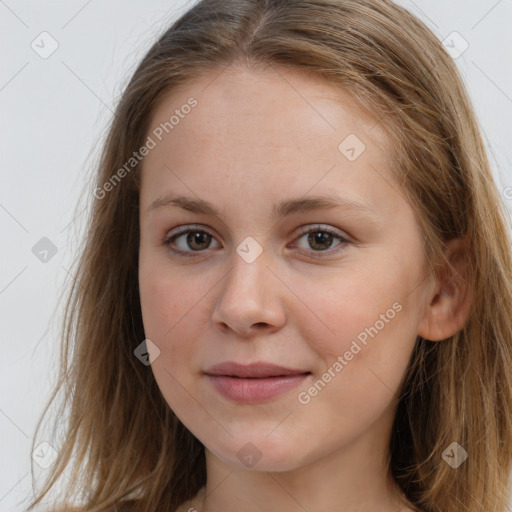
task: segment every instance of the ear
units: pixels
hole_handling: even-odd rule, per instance
[[[419,326],[418,335],[427,340],[434,341],[440,341],[448,338],[461,330],[467,322],[472,301],[469,284],[468,251],[466,239],[451,239],[447,244],[446,257],[452,263],[453,270],[445,263],[437,278],[434,290],[428,297],[429,302],[426,306],[424,316]]]

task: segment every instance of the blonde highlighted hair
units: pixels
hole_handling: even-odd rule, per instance
[[[470,317],[461,332],[438,343],[418,337],[401,392],[391,440],[389,474],[413,506],[425,512],[506,512],[512,460],[512,251],[509,220],[493,179],[478,123],[457,67],[434,34],[405,9],[387,0],[203,0],[190,7],[152,46],[135,71],[118,104],[102,151],[95,187],[104,185],[145,142],[152,112],[162,97],[207,71],[238,63],[253,69],[285,67],[319,76],[349,93],[360,106],[386,127],[393,149],[393,172],[416,212],[426,240],[426,255],[436,273],[448,241],[459,237],[467,242],[468,286],[473,298]],[[61,413],[54,418],[59,423],[67,410],[65,432],[58,458],[29,511],[49,493],[69,467],[63,499],[56,509],[72,505],[82,489],[87,490],[76,510],[95,512],[131,509],[138,512],[173,511],[206,483],[204,448],[172,412],[162,396],[151,371],[134,357],[134,349],[145,339],[138,290],[139,203],[140,163],[102,199],[93,197],[85,242],[74,270],[76,277],[66,303],[59,380],[42,417],[62,391]],[[469,458],[455,470],[442,459],[442,452],[455,441],[465,449]]]

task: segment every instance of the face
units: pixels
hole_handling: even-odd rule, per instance
[[[392,178],[385,130],[357,108],[346,93],[321,80],[281,70],[279,74],[230,69],[211,73],[164,98],[153,113],[149,135],[154,143],[143,162],[140,202],[139,286],[144,327],[153,359],[151,368],[164,398],[185,426],[216,456],[234,467],[251,467],[249,459],[257,461],[256,469],[282,471],[300,467],[353,444],[360,436],[381,437],[391,428],[396,396],[414,345],[432,286],[428,275],[421,232],[412,208]],[[241,364],[216,368],[223,363]]]

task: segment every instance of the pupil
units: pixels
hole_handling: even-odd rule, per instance
[[[327,247],[330,246],[332,242],[332,234],[325,232],[315,232],[308,235],[308,240],[314,250],[319,250],[323,248],[327,248],[325,246],[318,249],[314,249],[318,242],[321,245],[326,243],[326,241],[328,242]]]
[[[192,249],[195,242],[199,243],[199,245],[204,242],[204,238],[211,236],[207,233],[203,232],[190,232],[187,237],[187,242]],[[201,249],[205,248],[205,247],[201,247],[197,248],[196,246],[196,249]],[[206,247],[210,244],[206,243]],[[209,242],[208,238],[206,242]]]
[[[308,240],[311,246],[315,250],[319,250],[327,248],[331,245],[332,241],[332,234],[325,232],[313,232],[308,235]],[[187,243],[192,247],[196,242],[200,245],[206,243],[207,247],[209,244],[209,239],[210,235],[205,232],[190,232],[187,237]],[[199,250],[206,247],[195,248]]]

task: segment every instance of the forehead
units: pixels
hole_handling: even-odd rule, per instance
[[[177,188],[201,196],[200,191],[210,196],[213,187],[243,190],[249,189],[279,196],[294,188],[295,195],[305,195],[312,187],[317,192],[332,192],[342,186],[361,197],[371,192],[360,185],[370,177],[381,181],[384,174],[389,174],[389,158],[388,141],[381,125],[377,123],[379,112],[372,116],[358,108],[349,93],[317,76],[273,67],[263,72],[237,68],[213,70],[173,90],[162,99],[152,113],[148,134],[157,144],[143,161],[143,195],[156,193],[167,187]],[[371,199],[381,203],[390,203],[380,182],[381,194],[377,189]],[[184,108],[194,98],[196,104],[192,109]],[[153,134],[161,132],[161,141]],[[269,192],[270,181],[273,191]]]
[[[324,130],[328,133],[350,128],[355,132],[371,129],[373,137],[381,144],[386,142],[385,132],[377,122],[381,113],[375,112],[373,116],[359,108],[353,95],[347,90],[311,72],[268,65],[265,69],[248,69],[239,65],[232,65],[227,68],[213,69],[187,82],[180,84],[163,96],[154,108],[150,120],[151,127],[164,123],[193,96],[199,102],[185,128],[187,132],[194,130],[198,134],[214,136],[222,129],[231,129],[232,134],[243,136],[245,132],[237,133],[236,127],[243,126],[247,129],[247,122],[254,126],[254,132],[259,127],[259,135],[288,140],[290,136],[299,137],[310,129]],[[262,121],[264,126],[253,124],[257,121]],[[181,130],[173,130],[178,137]],[[193,122],[200,117],[198,124]]]

